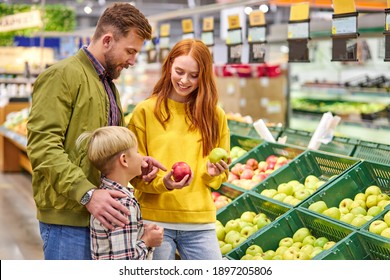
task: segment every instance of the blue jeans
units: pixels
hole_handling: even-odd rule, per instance
[[[44,260],[91,260],[90,232],[89,227],[77,227],[60,225],[48,224],[40,222],[40,232],[43,242]]]
[[[174,260],[176,251],[177,250],[182,260],[221,260],[222,256],[220,250],[218,241],[215,230],[189,231],[181,231],[166,229],[164,229],[164,239],[160,247],[156,247],[153,256],[153,260]]]

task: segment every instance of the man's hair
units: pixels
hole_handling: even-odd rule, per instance
[[[152,30],[151,26],[143,13],[142,14],[139,10],[129,3],[114,3],[105,10],[101,16],[98,21],[93,39],[98,39],[106,33],[108,32],[112,32],[115,40],[117,40],[122,37],[126,36],[131,29],[136,29],[136,34],[141,38],[145,40],[150,40]]]
[[[104,174],[106,174],[111,171],[113,165],[112,164],[118,154],[132,148],[137,147],[137,141],[136,137],[132,131],[125,127],[115,126],[108,126],[99,128],[92,132],[85,132],[78,137],[76,144],[79,149],[83,142],[87,139],[87,154],[88,158],[95,167]]]

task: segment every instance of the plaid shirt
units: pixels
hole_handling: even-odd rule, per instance
[[[110,104],[110,108],[108,117],[109,125],[112,126],[117,126],[119,125],[120,115],[121,114],[119,110],[116,102],[115,95],[111,87],[113,85],[112,80],[108,75],[106,71],[99,61],[88,51],[86,46],[83,46],[83,49],[95,68],[99,77],[103,84],[108,96]]]
[[[131,191],[115,182],[103,177],[100,189],[117,190],[128,195],[126,197],[118,199],[119,201],[129,209],[131,213],[129,217],[130,223],[124,227],[115,227],[115,229],[111,231],[106,228],[93,216],[91,216],[90,228],[91,240],[91,248],[92,258],[96,260],[100,259],[103,260],[121,260],[134,259],[143,260],[148,258],[148,249],[145,244],[141,239],[144,229],[140,208],[136,199]]]

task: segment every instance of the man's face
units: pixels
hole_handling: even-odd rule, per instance
[[[104,53],[105,64],[105,68],[109,76],[113,79],[115,79],[119,77],[122,70],[129,67],[134,65],[138,54],[141,50],[144,42],[144,40],[136,35],[136,34],[133,28],[126,37],[123,37],[116,41],[112,38],[112,41],[105,54]]]

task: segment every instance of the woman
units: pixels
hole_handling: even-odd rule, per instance
[[[164,240],[161,246],[154,251],[154,259],[175,259],[175,254],[177,250],[181,259],[222,259],[215,231],[216,210],[211,197],[211,189],[218,189],[223,181],[227,181],[229,157],[228,162],[220,161],[215,164],[210,163],[208,156],[213,148],[220,147],[228,151],[230,147],[230,134],[225,113],[218,105],[218,95],[212,69],[212,57],[206,45],[201,40],[187,39],[179,42],[172,48],[162,66],[162,76],[153,89],[151,97],[138,104],[134,110],[128,127],[137,135],[140,154],[152,156],[168,167],[179,161],[185,162],[191,167],[192,175],[186,175],[180,182],[175,182],[172,178],[172,170],[163,175],[161,171],[153,182],[146,183],[139,179],[135,179],[131,182],[135,189],[135,194],[140,203],[143,218],[164,228]]]

